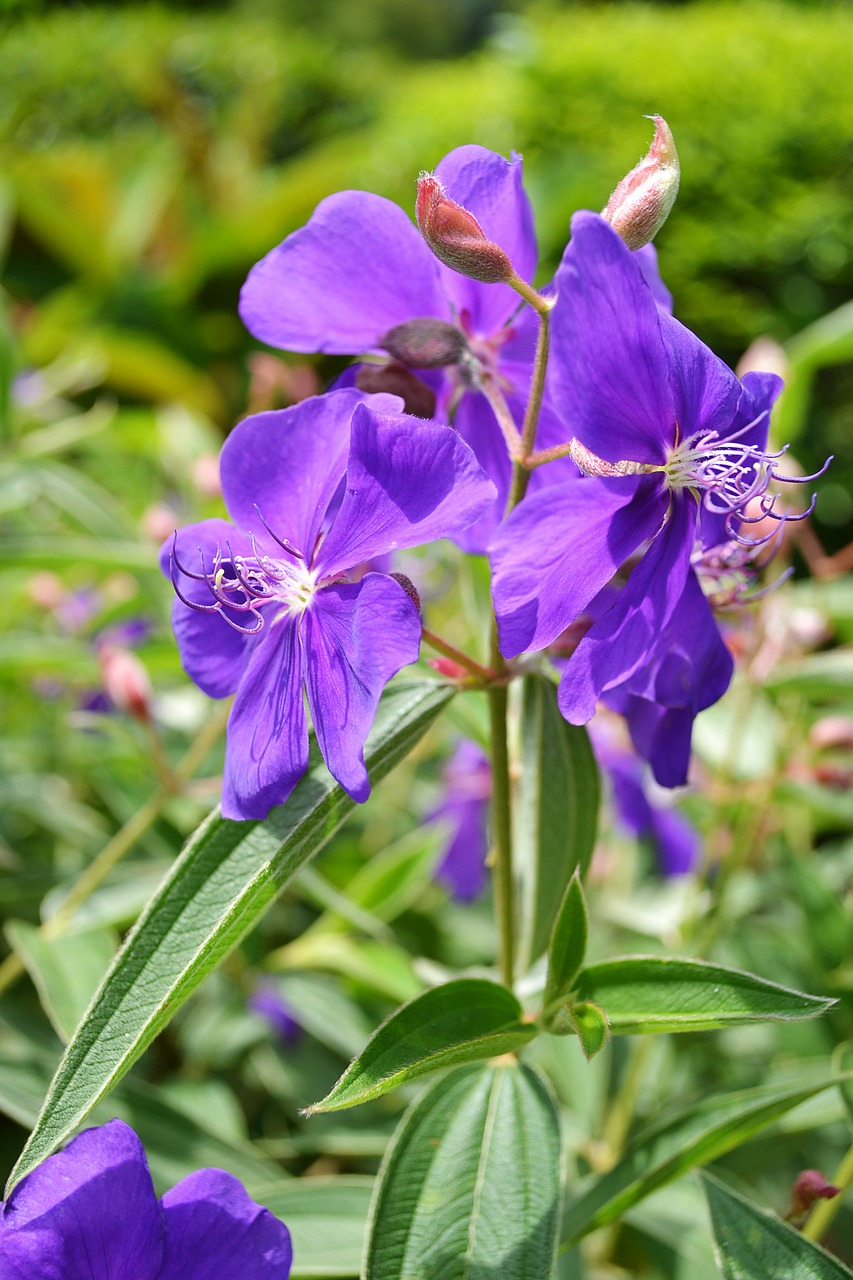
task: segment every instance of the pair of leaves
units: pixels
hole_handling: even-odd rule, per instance
[[[35,1128],[11,1176],[9,1190],[72,1133],[98,1102],[121,1078],[189,996],[260,917],[284,885],[334,833],[355,805],[331,777],[315,751],[312,765],[285,805],[273,811],[264,823],[232,822],[214,812],[192,837],[113,962],[60,1063]],[[450,687],[424,681],[398,684],[384,695],[364,756],[373,782],[380,780],[411,750],[452,696]]]

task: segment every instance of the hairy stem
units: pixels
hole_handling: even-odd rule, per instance
[[[484,682],[489,683],[495,679],[497,673],[481,665],[469,656],[425,627],[422,633],[422,638],[428,645],[466,670]]]
[[[529,482],[531,460],[534,456],[534,446],[544,392],[550,340],[550,314],[546,309],[540,312],[540,321],[530,395],[526,409],[521,437],[520,454],[514,461],[512,479],[507,508],[507,514],[524,498]]]

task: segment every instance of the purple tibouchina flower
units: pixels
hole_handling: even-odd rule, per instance
[[[238,424],[224,445],[220,462],[224,502],[234,523],[212,518],[180,531],[161,551],[161,565],[178,593],[172,618],[184,668],[203,691],[215,698],[237,693],[228,724],[222,812],[231,819],[259,819],[285,800],[308,766],[308,726],[303,700],[304,688],[320,750],[333,776],[356,801],[365,801],[370,790],[362,751],[383,687],[398,670],[418,659],[421,626],[417,607],[395,579],[375,572],[349,582],[348,571],[373,557],[457,533],[480,516],[494,499],[494,489],[467,446],[452,429],[402,414],[396,398],[342,390],[282,410],[255,415]]]
[[[443,820],[450,826],[450,835],[443,857],[436,870],[436,876],[459,901],[472,901],[482,892],[486,882],[486,857],[488,849],[487,823],[492,787],[491,771],[488,759],[474,742],[462,741],[443,771],[444,796],[441,802],[428,816],[429,821]]]
[[[239,1276],[241,1280],[288,1280],[292,1260],[291,1240],[286,1227],[265,1209],[252,1201],[239,1181],[220,1169],[205,1169],[189,1175],[158,1201],[142,1147],[134,1131],[118,1119],[78,1135],[64,1150],[50,1157],[17,1185],[3,1207],[0,1222],[0,1275],[3,1280],[211,1280],[215,1277]]]
[[[742,382],[693,335],[658,305],[636,259],[602,217],[582,212],[572,220],[573,236],[556,278],[557,301],[552,314],[551,394],[574,437],[573,456],[585,475],[531,495],[513,511],[492,540],[493,590],[502,652],[507,657],[544,648],[577,619],[631,556],[641,552],[639,563],[579,643],[561,678],[558,705],[570,723],[588,722],[603,692],[617,689],[667,709],[681,708],[683,723],[725,689],[731,669],[694,572],[723,543],[744,566],[767,538],[752,539],[743,530],[768,514],[782,524],[768,485],[777,478],[776,455],[766,453],[769,411],[782,383],[775,375],[749,373]],[[686,756],[680,750],[683,769],[668,762],[668,786],[686,780]]]
[[[453,536],[465,550],[481,552],[503,513],[512,470],[504,441],[485,392],[492,383],[502,390],[517,425],[521,425],[530,385],[538,323],[535,313],[506,284],[477,282],[438,262],[403,209],[383,197],[363,191],[344,191],[323,199],[306,226],[292,234],[252,269],[241,293],[240,314],[249,332],[265,343],[291,351],[357,355],[383,348],[386,336],[399,325],[419,319],[443,321],[457,332],[459,356],[426,376],[437,392],[435,417],[454,424],[498,489],[497,499],[481,522]],[[472,144],[454,150],[441,161],[435,173],[450,197],[476,217],[489,237],[507,253],[518,275],[531,281],[536,267],[537,251],[531,207],[522,185],[521,157],[508,159]],[[562,429],[553,412],[544,408],[537,447],[547,447],[562,440]],[[551,484],[570,464],[539,469],[533,476],[532,485]]]
[[[291,1046],[298,1043],[302,1035],[302,1028],[291,1007],[274,986],[268,982],[258,985],[247,1002],[248,1008],[264,1020],[272,1032],[282,1044]]]

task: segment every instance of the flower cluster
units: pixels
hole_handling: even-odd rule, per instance
[[[675,318],[649,242],[669,212],[678,186],[678,157],[666,123],[658,117],[651,152],[615,190],[603,214],[578,213],[556,279],[540,293],[532,287],[537,246],[518,156],[507,160],[477,146],[460,147],[419,180],[416,227],[397,206],[374,194],[348,190],[323,200],[310,220],[253,268],[241,293],[240,313],[253,336],[284,349],[358,356],[332,390],[289,409],[250,416],[231,433],[220,457],[224,501],[234,524],[212,519],[179,532],[163,549],[162,564],[177,593],[173,622],[186,671],[212,697],[236,694],[229,727],[222,811],[233,819],[260,818],[288,796],[308,765],[308,710],[325,763],[354,800],[369,794],[362,749],[383,687],[399,669],[417,659],[422,626],[415,597],[392,575],[375,571],[376,558],[444,536],[491,559],[494,609],[505,678],[522,654],[568,653],[559,684],[559,709],[572,724],[587,723],[601,699],[626,717],[635,747],[667,787],[687,781],[693,719],[726,691],[733,662],[715,621],[714,605],[741,600],[789,515],[778,505],[779,455],[767,450],[769,414],[782,382],[772,374],[749,373],[742,382]]]
[[[238,1180],[220,1169],[203,1169],[187,1176],[158,1201],[142,1147],[134,1131],[120,1120],[81,1133],[64,1150],[48,1158],[15,1187],[0,1214],[0,1274],[4,1280],[210,1280],[215,1276],[240,1276],[242,1280],[287,1280],[293,1258],[288,1229],[267,1210],[252,1201]]]

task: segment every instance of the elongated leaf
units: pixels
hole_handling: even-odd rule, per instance
[[[586,967],[578,978],[576,988],[578,1000],[595,1002],[605,1011],[613,1034],[626,1034],[711,1029],[748,1022],[798,1019],[816,1016],[826,1011],[835,1001],[805,994],[741,971],[696,960],[647,956],[631,956]]]
[[[844,1082],[849,1077],[840,1075],[741,1091],[708,1098],[659,1123],[637,1137],[622,1160],[603,1176],[595,1180],[580,1198],[570,1205],[564,1220],[562,1237],[565,1246],[572,1245],[589,1232],[613,1221],[656,1189],[678,1178],[690,1168],[707,1163],[747,1141],[778,1118],[821,1091]]]
[[[68,1040],[85,1012],[116,951],[118,938],[109,931],[97,931],[47,938],[35,927],[22,921],[8,921],[5,931],[11,945],[26,967],[37,989],[43,1008],[61,1039]]]
[[[308,1113],[340,1110],[373,1099],[404,1083],[442,1067],[484,1059],[520,1048],[537,1034],[536,1026],[521,1021],[522,1009],[514,995],[503,986],[481,979],[460,979],[420,994],[385,1021],[327,1096]]]
[[[337,1277],[356,1277],[360,1274],[369,1210],[375,1179],[360,1176],[316,1177],[290,1180],[264,1199],[265,1205],[286,1223],[292,1236],[294,1257],[290,1280],[298,1280],[302,1277],[322,1277],[327,1280]]]
[[[226,821],[216,811],[194,834],[120,952],[60,1064],[38,1122],[13,1173],[9,1188],[64,1140],[123,1075],[191,993],[254,924],[297,869],[327,841],[355,804],[335,782],[314,754],[314,763],[284,806],[275,809],[264,823]],[[447,687],[424,681],[397,685],[384,697],[364,755],[374,783],[383,777],[417,742],[453,694]]]
[[[544,998],[544,1009],[571,992],[572,984],[583,962],[588,937],[589,919],[580,877],[576,871],[569,883],[555,921],[548,952],[548,964]]]
[[[521,885],[520,964],[523,970],[546,951],[558,906],[575,867],[583,876],[591,858],[596,836],[599,796],[598,772],[585,729],[567,724],[558,711],[555,686],[543,677],[531,675],[523,679],[521,727],[521,776],[515,810],[517,862]]]
[[[719,1263],[725,1280],[811,1280],[853,1280],[853,1272],[840,1262],[780,1219],[759,1209],[708,1174],[703,1174],[702,1179],[708,1200]]]
[[[432,1085],[405,1115],[381,1168],[372,1209],[364,1280],[453,1280],[460,1276],[515,1280],[549,1280],[553,1270],[560,1197],[559,1124],[555,1106],[540,1076],[529,1068],[511,1063],[459,1068]]]

